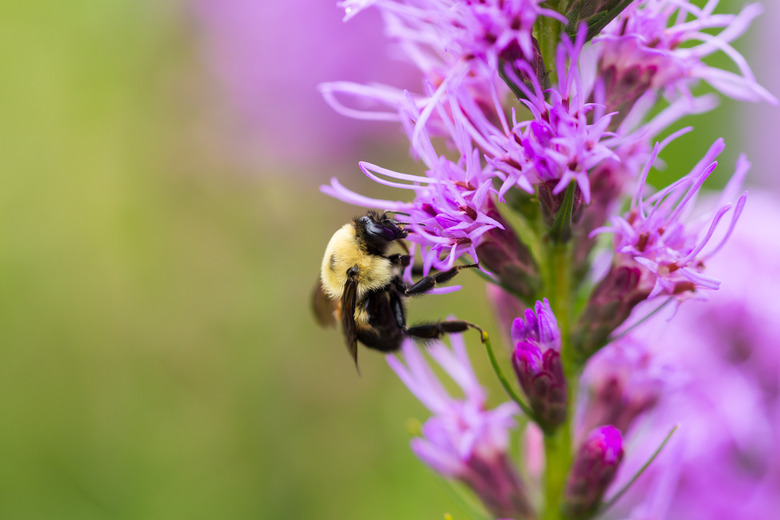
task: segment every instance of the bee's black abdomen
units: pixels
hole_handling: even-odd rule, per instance
[[[405,335],[404,330],[404,320],[402,303],[397,293],[387,289],[370,292],[365,299],[363,310],[367,315],[369,322],[359,324],[357,332],[358,340],[369,348],[386,352],[391,352],[399,349]]]
[[[368,347],[377,350],[384,352],[392,352],[400,349],[404,336],[403,330],[396,327],[384,327],[380,328],[368,327],[358,327],[358,340]]]

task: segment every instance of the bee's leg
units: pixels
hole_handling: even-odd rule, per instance
[[[480,327],[467,321],[457,320],[448,320],[435,323],[417,325],[410,327],[405,330],[407,336],[422,339],[439,339],[442,335],[450,333],[461,333],[471,328],[479,331],[484,342],[485,333]]]
[[[427,276],[421,279],[411,286],[405,289],[404,294],[408,296],[423,294],[433,289],[439,284],[445,283],[452,279],[461,269],[472,268],[478,267],[478,264],[469,264],[456,266],[446,271]]]
[[[364,311],[369,321],[360,321],[357,326],[357,337],[366,347],[385,352],[398,351],[405,336],[405,317],[402,299],[403,293],[392,285],[386,291],[370,293],[366,300]]]
[[[404,331],[406,327],[405,312],[401,298],[402,292],[398,292],[397,290],[391,290],[389,293],[390,306],[394,316],[396,324],[400,330]]]

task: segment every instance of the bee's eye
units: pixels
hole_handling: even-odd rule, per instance
[[[407,237],[407,232],[399,226],[391,219],[385,218],[378,221],[368,216],[363,216],[359,220],[367,236],[380,241],[387,243]]]
[[[383,238],[387,241],[393,241],[396,237],[396,233],[394,229],[393,230],[394,226],[390,227],[380,225],[373,222],[370,222],[367,227],[367,231],[372,234],[379,237]]]

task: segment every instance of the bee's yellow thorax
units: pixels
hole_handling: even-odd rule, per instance
[[[347,271],[354,266],[358,266],[359,272],[357,299],[362,299],[368,291],[384,288],[390,283],[394,275],[393,267],[389,260],[380,256],[368,254],[357,246],[354,223],[348,223],[341,227],[332,237],[326,248],[321,267],[321,276],[323,288],[331,299],[336,300],[341,299],[347,278]]]

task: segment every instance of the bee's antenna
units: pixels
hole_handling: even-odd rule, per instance
[[[409,217],[410,216],[408,213],[397,211],[391,210],[387,210],[383,213],[389,214],[402,215]]]

